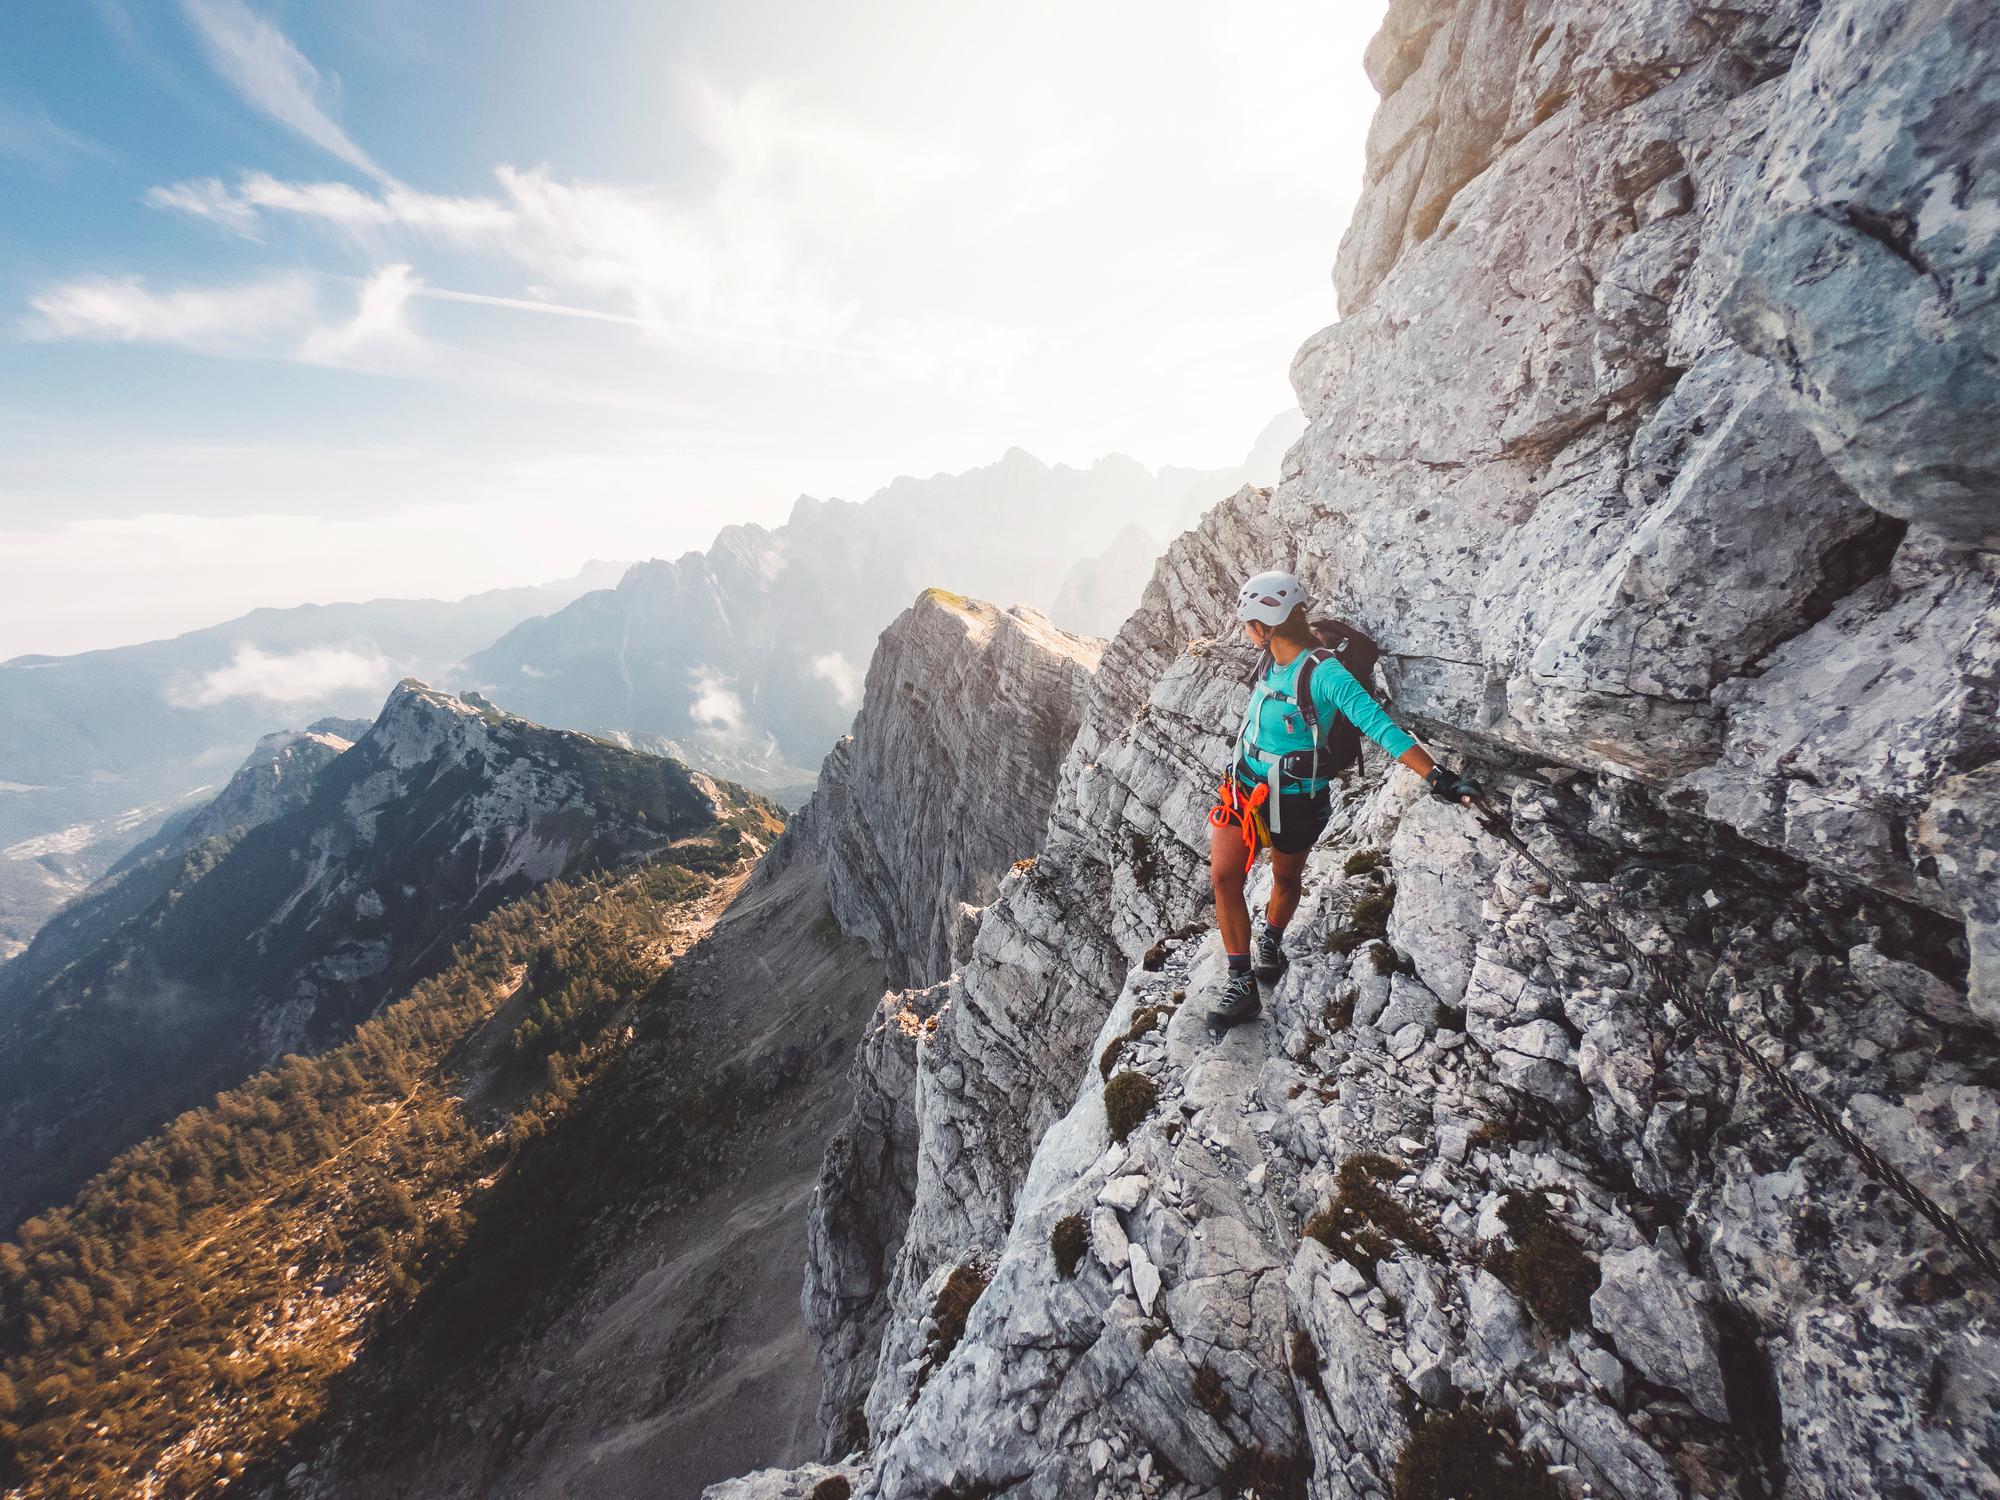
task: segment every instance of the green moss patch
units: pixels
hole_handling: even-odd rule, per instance
[[[1082,1214],[1070,1214],[1053,1225],[1050,1238],[1051,1252],[1058,1272],[1065,1278],[1072,1277],[1088,1246],[1089,1234],[1086,1220]]]
[[[1104,1101],[1112,1140],[1124,1142],[1158,1104],[1158,1091],[1151,1079],[1138,1072],[1126,1071],[1111,1078],[1104,1086]]]
[[[1433,1228],[1383,1186],[1401,1176],[1405,1168],[1390,1158],[1365,1152],[1344,1159],[1336,1176],[1337,1190],[1332,1202],[1309,1220],[1303,1233],[1372,1278],[1374,1263],[1392,1254],[1396,1243],[1441,1260],[1445,1251]]]
[[[1325,939],[1325,950],[1331,954],[1350,954],[1364,943],[1385,937],[1388,919],[1393,909],[1396,892],[1394,886],[1385,886],[1365,892],[1352,902],[1344,918],[1329,929]]]
[[[1564,1500],[1564,1495],[1537,1460],[1519,1450],[1506,1415],[1469,1408],[1430,1417],[1416,1427],[1396,1463],[1390,1486],[1395,1500]]]
[[[1589,1298],[1599,1285],[1599,1268],[1539,1194],[1512,1194],[1502,1204],[1498,1213],[1508,1228],[1513,1246],[1494,1250],[1487,1258],[1488,1268],[1513,1291],[1547,1332],[1560,1336],[1589,1323]]]
[[[1343,867],[1344,874],[1350,877],[1365,875],[1382,869],[1387,864],[1386,856],[1382,851],[1373,849],[1361,849],[1350,855]]]

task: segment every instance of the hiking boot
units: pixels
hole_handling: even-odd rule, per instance
[[[1253,962],[1253,972],[1259,980],[1269,983],[1278,980],[1288,967],[1289,961],[1283,951],[1280,936],[1267,926],[1261,934],[1255,950]]]
[[[1220,1003],[1210,1010],[1208,1018],[1211,1030],[1219,1035],[1231,1027],[1254,1019],[1261,1014],[1261,1002],[1257,980],[1253,972],[1229,973]]]

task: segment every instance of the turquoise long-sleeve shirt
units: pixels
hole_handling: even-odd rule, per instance
[[[1312,739],[1303,714],[1295,702],[1296,680],[1307,653],[1301,651],[1287,664],[1272,663],[1252,690],[1251,706],[1246,710],[1245,733],[1239,737],[1239,778],[1249,788],[1267,777],[1272,759],[1290,751],[1311,749]],[[1338,713],[1395,759],[1415,745],[1415,739],[1399,727],[1346,668],[1328,656],[1315,668],[1311,680],[1312,697],[1322,725],[1330,725]],[[1287,783],[1315,792],[1323,781]],[[1257,775],[1244,776],[1245,768]]]

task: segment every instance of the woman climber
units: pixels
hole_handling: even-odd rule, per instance
[[[1266,571],[1249,578],[1239,593],[1237,617],[1262,653],[1217,806],[1212,811],[1211,874],[1218,924],[1228,962],[1226,990],[1209,1018],[1218,1031],[1260,1015],[1259,980],[1275,981],[1289,964],[1282,947],[1285,928],[1298,906],[1305,858],[1330,817],[1329,779],[1357,761],[1361,733],[1426,780],[1436,796],[1468,804],[1479,794],[1477,786],[1437,762],[1371,698],[1353,671],[1367,676],[1377,655],[1372,642],[1350,627],[1311,624],[1300,581],[1285,571]],[[1245,883],[1260,846],[1271,849],[1272,889],[1253,958]]]

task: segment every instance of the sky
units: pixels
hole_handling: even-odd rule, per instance
[[[1297,345],[1336,316],[1329,267],[1356,194],[1373,94],[1359,63],[1382,2],[1117,0],[977,6],[906,0],[670,4],[657,0],[11,0],[0,12],[0,655],[81,650],[170,634],[262,606],[394,595],[440,597],[567,576],[591,559],[678,555],[733,521],[780,522],[799,493],[861,499],[899,475],[964,471],[1018,446],[1054,463],[1124,452],[1149,465],[1231,466],[1292,398],[1285,372]]]

